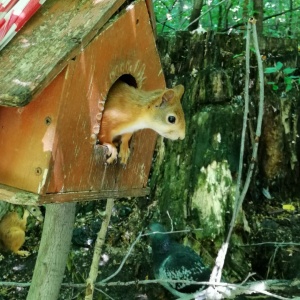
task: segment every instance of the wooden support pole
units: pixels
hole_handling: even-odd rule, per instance
[[[63,204],[48,204],[46,207],[46,213],[41,242],[32,280],[32,283],[26,300],[46,299],[49,300],[57,300],[65,269],[67,258],[69,252],[75,216],[76,203],[65,203]]]

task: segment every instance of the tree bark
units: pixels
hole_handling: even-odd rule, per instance
[[[70,247],[75,216],[76,203],[66,203],[62,204],[49,204],[46,208],[46,213],[42,237],[31,286],[26,300],[48,299],[46,300],[57,300],[64,273],[66,262]]]
[[[260,40],[263,34],[263,1],[261,0],[254,0],[253,5],[254,6],[253,8],[255,12],[254,15],[255,19],[257,20],[256,27],[259,40]]]
[[[205,260],[214,264],[214,256],[228,229],[229,219],[232,212],[232,191],[235,187],[238,166],[244,95],[245,64],[243,55],[245,47],[243,37],[208,34],[201,35],[186,33],[177,33],[174,37],[166,39],[160,37],[158,44],[168,87],[180,83],[186,87],[182,103],[186,121],[186,138],[182,141],[172,141],[160,139],[158,144],[150,181],[153,200],[157,200],[157,209],[155,217],[168,226],[171,221],[175,229],[192,228],[202,228],[195,235],[200,242],[188,240],[190,244],[207,256]],[[290,93],[286,102],[291,103],[291,107],[286,107],[286,111],[280,108],[280,93],[274,93],[268,84],[265,88],[266,109],[265,114],[266,118],[262,136],[258,162],[256,168],[256,175],[251,184],[247,200],[260,204],[262,188],[269,186],[271,195],[279,191],[283,200],[289,195],[299,195],[298,186],[299,154],[299,141],[291,136],[299,130],[299,121],[293,119],[290,114],[299,115],[298,105]],[[261,48],[262,53],[268,53],[269,49],[278,55],[285,66],[295,67],[297,60],[297,45],[294,41],[269,38],[262,44],[268,48]],[[251,270],[247,261],[244,249],[234,246],[243,243],[241,236],[234,232],[228,259],[229,268],[234,270],[237,281],[242,281]],[[252,85],[249,90],[252,103],[250,110],[250,123],[255,126],[255,114],[258,96],[258,84],[256,71],[252,67],[250,76]],[[250,148],[251,129],[248,130],[244,163],[246,167],[251,161]],[[253,219],[253,213],[247,213],[238,220],[238,227],[251,231],[246,218]],[[281,112],[291,125],[291,130],[286,126],[286,132],[290,134],[290,138],[279,134],[282,130]],[[295,148],[288,148],[288,141],[294,141]],[[268,66],[274,64],[274,61],[267,61]],[[288,166],[290,161],[295,162],[292,167]],[[298,95],[296,87],[293,92]],[[286,151],[282,149],[290,149],[290,153]],[[250,65],[256,65],[253,60]]]
[[[197,29],[199,25],[199,17],[200,17],[203,5],[203,0],[194,0],[193,10],[192,10],[189,22],[190,24],[187,29],[191,31]]]

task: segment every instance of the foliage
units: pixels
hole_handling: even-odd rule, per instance
[[[181,30],[188,26],[189,21],[189,17],[192,9],[192,0],[187,0],[183,2],[175,0],[154,0],[154,5],[157,22],[157,26],[158,32],[169,32]]]
[[[206,31],[211,30],[228,33],[233,31],[238,32],[243,31],[248,18],[253,16],[257,12],[252,5],[256,1],[242,0],[225,0],[221,1],[217,0],[153,0],[157,23],[157,29],[158,33],[172,33],[175,31],[188,29],[191,14],[196,3],[200,4],[199,12],[200,16],[199,28]],[[294,0],[284,1],[276,0],[274,1],[264,1],[263,10],[264,29],[263,33],[267,36],[278,37],[286,37],[299,38],[300,0]]]
[[[289,67],[283,68],[283,64],[279,60],[274,67],[269,67],[265,69],[264,73],[267,74],[272,74],[277,75],[276,77],[277,81],[268,81],[267,83],[271,85],[274,91],[277,91],[279,88],[278,84],[279,78],[283,77],[285,86],[285,92],[292,90],[294,84],[300,84],[300,76],[292,75],[297,69],[295,68],[291,68]]]

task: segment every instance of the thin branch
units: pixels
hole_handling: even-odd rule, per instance
[[[164,29],[164,27],[166,27],[170,29],[175,31],[176,29],[173,27],[165,23],[166,22],[163,23],[156,18],[156,23],[162,25]]]
[[[249,97],[248,93],[249,85],[249,77],[250,67],[249,63],[250,57],[250,30],[252,25],[252,36],[257,60],[259,76],[259,87],[260,91],[259,98],[259,104],[257,122],[255,142],[252,151],[252,158],[248,170],[245,182],[241,194],[239,192],[241,180],[241,175],[239,173],[236,191],[236,200],[228,234],[225,242],[220,249],[213,269],[210,278],[210,282],[220,282],[223,268],[230,240],[237,217],[244,200],[250,184],[252,177],[257,158],[257,154],[260,136],[261,136],[261,131],[264,108],[264,85],[263,68],[258,43],[256,27],[256,19],[250,18],[248,23],[247,30],[246,53],[246,69],[245,92],[245,109],[242,136],[242,143],[245,143],[245,135],[249,105]],[[241,145],[239,172],[242,172],[243,155],[245,146]],[[211,293],[211,290],[207,291]]]
[[[213,5],[211,5],[213,6],[198,17],[196,18],[183,29],[183,30],[187,30],[189,26],[196,22],[200,19],[205,15],[215,8],[216,7],[222,4],[224,2],[229,0],[223,0],[218,3]]]
[[[143,235],[141,231],[135,240],[131,245],[125,256],[122,261],[119,267],[113,274],[106,278],[101,281],[102,282],[104,283],[110,280],[118,274],[122,269],[125,263],[133,250],[134,246],[138,243],[141,237],[148,236],[154,234],[155,234],[155,232],[145,233]],[[189,232],[196,230],[203,230],[201,229],[196,229],[192,230],[184,230],[168,232],[159,233],[162,234],[172,234],[176,233]]]
[[[242,281],[241,285],[245,284],[248,280],[249,278],[257,274],[255,273],[249,273],[246,278]]]
[[[173,225],[173,221],[170,215],[168,209],[167,211],[167,215],[170,221],[171,227],[171,232],[172,232],[174,228]]]
[[[0,282],[0,286],[4,286],[19,287],[30,287],[31,283],[27,282],[28,283],[11,282]]]
[[[96,288],[93,288],[99,292],[104,295],[111,300],[116,300],[110,296],[102,290],[98,288],[94,287]]]
[[[134,247],[140,239],[142,235],[142,232],[140,232],[138,236],[134,242],[133,242],[128,251],[126,255],[122,261],[119,267],[113,274],[106,278],[101,281],[103,283],[107,282],[108,281],[114,277],[122,270],[123,266],[125,263],[127,259],[131,253]]]
[[[101,228],[98,234],[94,250],[93,260],[91,266],[89,276],[87,280],[86,293],[85,300],[91,300],[93,299],[94,287],[94,283],[97,279],[99,263],[102,251],[102,248],[105,242],[105,239],[110,220],[112,212],[114,205],[114,199],[110,198],[107,201],[106,205],[105,216],[101,226]]]
[[[173,283],[181,283],[197,285],[212,285],[218,288],[222,292],[226,287],[230,291],[235,295],[242,294],[253,294],[251,293],[263,294],[274,297],[274,298],[283,300],[292,299],[299,299],[298,297],[292,298],[287,298],[276,295],[267,291],[268,290],[282,290],[283,286],[289,288],[292,284],[292,280],[267,280],[263,281],[249,282],[246,284],[233,284],[221,282],[220,283],[202,282],[193,281],[185,280],[165,280],[161,279],[159,280],[137,280],[125,282],[110,282],[106,283],[102,282],[96,282],[95,285],[97,287],[115,287],[119,286],[142,285],[152,284]],[[3,282],[0,282],[0,285],[7,286],[21,286],[26,287],[30,285],[30,283]],[[83,284],[62,283],[62,286],[72,288],[83,288],[87,285]],[[194,299],[192,298],[185,298],[185,300],[190,299]],[[99,292],[103,292],[101,289]]]
[[[177,0],[175,0],[170,8],[162,1],[162,2],[165,6],[167,9],[170,14],[171,12],[175,6],[177,2]],[[168,18],[166,17],[162,24],[162,29],[161,31],[163,32],[165,26],[167,21],[168,21]]]
[[[247,125],[249,110],[249,93],[250,71],[250,36],[251,24],[248,22],[247,26],[246,41],[245,61],[246,65],[245,68],[245,87],[244,94],[245,102],[243,120],[243,124],[241,138],[240,150],[239,165],[237,183],[235,197],[235,205],[233,215],[230,226],[230,231],[227,237],[227,243],[231,236],[233,227],[237,217],[239,204],[238,201],[240,197],[241,180],[243,171],[244,157],[244,152],[246,135]]]
[[[277,247],[281,247],[294,246],[300,246],[300,243],[288,242],[264,242],[260,243],[247,244],[241,245],[236,245],[239,247],[247,247],[258,246],[273,245]]]
[[[287,13],[292,12],[298,10],[300,10],[300,6],[296,8],[295,8],[291,10],[291,9],[278,13],[268,16],[264,17],[263,20],[264,21],[268,20],[269,19],[283,15]],[[238,23],[237,23],[233,25],[221,30],[221,32],[225,32],[232,29],[240,27],[245,25],[245,22],[243,21]]]
[[[252,18],[248,21],[252,24],[252,33],[254,46],[257,59],[258,68],[259,76],[259,91],[260,89],[259,98],[259,104],[257,122],[255,142],[253,146],[251,163],[249,167],[246,179],[243,189],[238,201],[237,200],[237,205],[235,211],[235,220],[232,220],[232,223],[235,223],[236,218],[239,211],[245,198],[247,192],[252,178],[252,176],[257,159],[257,154],[261,132],[264,109],[264,84],[263,67],[258,44],[258,40],[256,28],[256,23],[255,25],[256,20]],[[229,233],[226,241],[229,242],[230,237],[231,239],[232,228],[229,236]],[[245,90],[246,95],[248,96]],[[247,32],[249,33],[249,29]]]
[[[271,288],[272,283],[276,287],[276,283],[281,283],[281,281],[273,280],[268,281],[250,282],[246,285],[238,284],[233,284],[221,282],[222,283],[201,282],[185,280],[165,280],[161,279],[159,280],[143,280],[139,281],[119,282],[111,282],[106,284],[102,282],[96,283],[96,285],[103,286],[117,286],[140,285],[154,284],[171,283],[180,283],[198,285],[204,285],[217,287],[220,293],[224,293],[228,296],[235,296],[243,294],[252,294],[254,293],[267,295],[277,299],[285,300],[289,300],[294,298],[288,298],[277,295],[266,290]],[[200,295],[205,297],[204,291],[185,296],[179,299],[185,300],[194,299],[196,296],[198,300]],[[291,284],[291,281],[283,281],[288,288]]]

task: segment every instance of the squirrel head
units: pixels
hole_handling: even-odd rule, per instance
[[[184,113],[181,104],[181,99],[184,92],[184,88],[183,85],[178,85],[171,89],[167,89],[163,90],[161,94],[155,99],[153,116],[154,120],[152,129],[164,137],[173,140],[180,139],[184,139],[185,135],[185,122]]]

